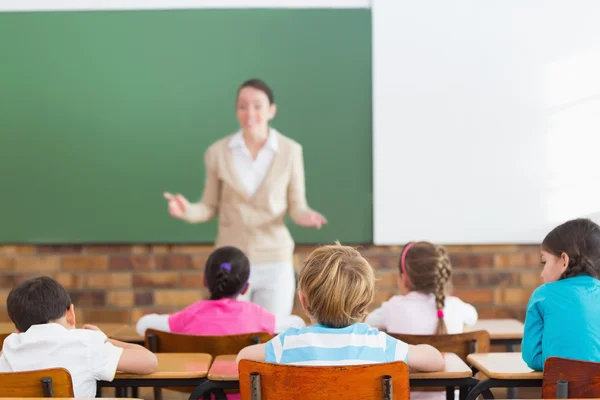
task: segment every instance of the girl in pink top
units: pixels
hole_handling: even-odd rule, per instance
[[[388,333],[427,335],[437,334],[441,335],[462,333],[466,325],[474,325],[479,317],[475,308],[456,297],[448,295],[452,272],[452,266],[447,251],[444,247],[427,242],[411,242],[404,247],[400,257],[398,282],[400,295],[394,296],[380,307],[367,316],[365,322],[374,327],[387,330]],[[445,392],[411,392],[411,399],[445,399]]]
[[[197,335],[228,335],[261,332],[267,332],[273,334],[275,330],[275,315],[257,304],[244,301],[238,301],[237,297],[247,291],[250,272],[250,264],[248,259],[242,251],[234,247],[221,247],[212,252],[206,263],[204,272],[205,284],[211,295],[209,300],[201,300],[194,303],[182,310],[169,315],[150,314],[142,317],[137,324],[137,331],[141,336],[149,328],[175,333]]]
[[[162,315],[152,314],[144,316],[138,321],[136,329],[140,335],[144,335],[146,330],[150,328],[180,334],[218,336],[260,332],[266,332],[273,334],[275,330],[275,315],[257,304],[244,301],[238,301],[237,297],[247,291],[250,272],[250,263],[246,255],[236,247],[221,247],[212,252],[206,263],[204,273],[205,286],[209,289],[211,295],[209,300],[201,300],[194,303],[182,310],[169,315]],[[239,400],[239,394],[227,394],[227,400]]]

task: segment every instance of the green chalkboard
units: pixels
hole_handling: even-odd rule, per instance
[[[292,233],[298,243],[313,243],[337,240],[353,243],[372,242],[371,20],[369,9],[328,10],[241,9],[235,10],[196,10],[92,12],[0,13],[0,243],[136,243],[213,242],[216,234],[216,221],[201,225],[191,225],[169,218],[162,191],[180,192],[196,202],[202,192],[204,177],[203,153],[210,143],[238,129],[234,108],[236,86],[249,77],[261,77],[274,88],[279,112],[272,126],[304,145],[308,203],[327,217],[330,223],[319,231],[292,226]]]

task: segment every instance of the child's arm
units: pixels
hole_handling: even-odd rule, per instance
[[[149,314],[141,317],[138,321],[136,325],[136,330],[139,335],[144,336],[147,329],[153,329],[162,331],[167,332],[171,332],[169,323],[169,319],[170,315],[168,314],[161,315],[157,314]]]
[[[537,299],[536,293],[542,288],[538,288],[532,295],[527,308],[524,331],[522,342],[522,358],[530,368],[539,371],[543,370],[543,365],[542,342],[544,324],[542,314],[540,310],[541,303]]]
[[[381,329],[387,330],[387,325],[386,321],[385,314],[383,307],[379,307],[368,314],[364,322],[372,327],[376,328]]]
[[[158,367],[158,363],[156,355],[140,345],[127,343],[111,339],[107,339],[107,342],[115,346],[124,349],[118,363],[117,370],[123,372],[137,374],[149,374],[155,372]]]
[[[445,366],[445,361],[441,353],[433,347],[429,345],[408,345],[408,352],[407,363],[410,369],[413,370],[428,372],[433,372],[442,371]]]
[[[84,329],[95,331],[100,335],[98,338],[104,338],[104,343],[100,346],[92,348],[91,358],[95,379],[104,380],[113,380],[115,371],[137,374],[149,374],[156,371],[158,367],[158,362],[155,354],[140,345],[132,344],[106,338],[106,335],[97,327],[93,325],[84,325]]]
[[[265,349],[266,343],[261,343],[263,344],[258,344],[249,346],[243,349],[239,352],[237,357],[236,362],[237,363],[244,359],[253,361],[264,362],[266,361],[265,356]]]

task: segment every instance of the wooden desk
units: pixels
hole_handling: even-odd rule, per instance
[[[411,372],[409,377],[411,386],[420,387],[445,387],[452,391],[452,396],[455,387],[467,388],[475,385],[478,381],[473,378],[472,369],[455,354],[451,353],[443,353],[446,363],[444,371],[438,372]],[[224,355],[216,357],[208,373],[208,380],[199,386],[195,395],[200,395],[216,389],[239,389],[239,379],[238,370],[236,362],[236,355]]]
[[[511,352],[509,353],[498,353],[472,354],[467,357],[467,362],[489,379],[479,382],[469,393],[467,398],[474,400],[481,394],[494,387],[506,387],[510,388],[519,387],[541,387],[544,374],[540,371],[534,371],[528,367],[522,359],[522,354],[519,352]]]
[[[99,387],[133,388],[146,387],[196,387],[206,380],[209,369],[212,359],[212,355],[201,353],[160,353],[156,355],[158,359],[158,370],[151,374],[143,375],[129,374],[118,372],[112,382],[102,381],[98,382]]]
[[[411,372],[410,377],[411,381],[415,381],[425,379],[460,379],[472,377],[472,371],[470,367],[455,354],[451,353],[443,353],[446,363],[444,371],[438,372]],[[224,355],[216,357],[210,368],[208,375],[208,379],[214,381],[233,381],[238,380],[238,370],[236,360],[237,355]]]
[[[484,319],[478,321],[475,325],[467,327],[464,331],[472,331],[483,330],[489,332],[492,344],[504,344],[497,342],[512,341],[517,341],[517,344],[522,339],[524,330],[524,325],[521,321],[514,319]]]
[[[445,365],[444,371],[438,372],[410,372],[409,377],[412,385],[413,381],[427,379],[458,379],[471,378],[473,375],[471,368],[459,357],[453,353],[444,353]]]
[[[237,381],[239,377],[238,376],[238,367],[236,361],[237,355],[222,355],[216,357],[212,364],[208,373],[208,379],[214,381]]]
[[[154,373],[145,375],[129,374],[117,372],[114,380],[133,379],[141,379],[145,380],[162,379],[170,379],[174,378],[181,379],[185,379],[206,378],[212,361],[212,355],[201,353],[157,353],[158,363],[158,370]]]
[[[119,329],[111,334],[109,338],[129,343],[143,344],[145,340],[144,336],[141,336],[137,333],[135,325],[124,325]]]

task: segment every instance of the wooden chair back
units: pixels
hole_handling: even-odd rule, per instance
[[[546,361],[544,367],[542,393],[542,398],[600,398],[600,363],[575,360],[556,357],[549,357]]]
[[[46,369],[22,372],[0,373],[0,397],[19,397],[23,398],[34,397],[66,397],[70,398],[74,397],[72,381],[70,374],[65,368],[54,368],[52,369]]]
[[[3,344],[4,340],[10,335],[12,334],[10,333],[3,333],[5,334],[0,334],[0,347],[1,349],[1,344]]]
[[[262,343],[266,343],[274,336],[265,332],[260,332],[247,334],[220,336],[202,336],[178,334],[149,329],[145,332],[145,344],[147,348],[156,353],[204,353],[211,354],[213,358],[219,355],[235,354],[239,353],[242,349],[253,344]]]
[[[398,362],[364,365],[342,366],[300,366],[265,363],[243,360],[239,364],[240,391],[242,400],[264,400],[281,399],[292,400],[309,399],[314,400],[337,399],[391,400],[408,400],[410,395],[408,367],[404,362]]]
[[[428,344],[434,347],[443,353],[456,353],[465,363],[468,355],[474,353],[488,353],[490,349],[490,337],[488,331],[475,331],[458,334],[438,335],[428,335],[388,334],[393,337],[411,345],[424,344]]]

